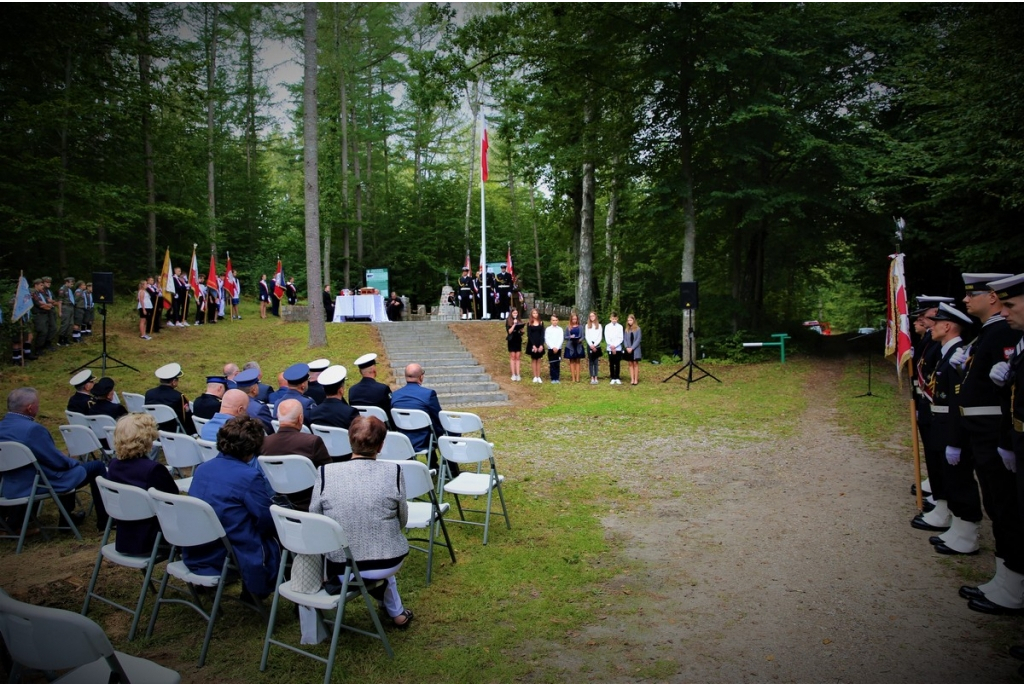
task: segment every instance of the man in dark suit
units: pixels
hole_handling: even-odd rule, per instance
[[[90,370],[85,369],[72,376],[70,383],[75,389],[75,393],[68,399],[67,410],[85,415],[89,413],[89,403],[92,398],[91,391],[97,379]]]
[[[324,288],[322,296],[326,322],[333,322],[335,311],[336,299],[331,295],[329,283]]]
[[[445,434],[439,415],[441,410],[436,391],[422,386],[424,373],[420,364],[412,363],[405,367],[406,385],[393,393],[391,403],[393,409],[414,409],[426,412],[431,420],[432,428],[413,431],[402,431],[409,439],[417,452],[429,449],[431,432],[437,437]],[[448,461],[448,466],[453,478],[460,473],[458,464]],[[430,468],[437,468],[437,458],[435,452],[429,455]]]
[[[326,396],[325,400],[314,408],[312,414],[312,424],[348,429],[353,419],[359,416],[359,412],[348,404],[344,399],[344,383],[347,376],[347,371],[345,367],[340,365],[334,365],[323,371],[320,377]]]
[[[377,354],[369,353],[358,358],[354,361],[362,377],[360,381],[352,386],[349,391],[349,403],[354,406],[375,406],[381,408],[389,418],[392,404],[392,396],[391,389],[385,384],[376,381],[376,364]]]
[[[246,393],[249,399],[247,410],[248,415],[261,421],[267,434],[271,435],[275,432],[272,423],[272,416],[269,408],[265,402],[259,399],[259,369],[251,368],[242,371],[234,378],[238,389]]]
[[[202,419],[210,419],[221,410],[221,405],[223,397],[228,388],[228,383],[225,377],[218,375],[215,375],[206,377],[207,383],[206,391],[192,402],[192,411],[193,415]]]
[[[175,413],[185,432],[190,435],[195,433],[187,398],[177,390],[179,379],[182,375],[181,365],[175,363],[171,363],[157,369],[155,374],[160,383],[157,387],[147,391],[144,398],[146,404],[162,404],[171,408]],[[175,433],[178,429],[177,422],[168,421],[159,425],[159,429]]]
[[[304,421],[303,408],[298,400],[289,398],[282,401],[277,407],[280,430],[264,439],[261,456],[299,455],[309,458],[316,468],[333,462],[323,441],[319,436],[300,432]],[[288,496],[294,507],[307,512],[312,492],[312,488]]]

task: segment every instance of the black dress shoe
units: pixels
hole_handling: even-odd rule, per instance
[[[961,586],[958,593],[961,598],[969,600],[974,599],[985,599],[985,595],[978,587],[970,586]],[[1024,660],[1024,656],[1023,655],[1020,659]],[[1024,650],[1024,648],[1020,649]]]
[[[924,513],[928,513],[934,509],[936,505],[923,498],[922,503],[922,508]]]
[[[943,527],[931,525],[924,521],[923,514],[917,514],[911,522],[911,526],[916,529],[928,531],[945,531],[949,529],[949,525]]]
[[[1017,609],[1005,607],[994,603],[986,599],[971,599],[968,603],[968,608],[977,612],[996,615],[1024,615],[1024,609]]]
[[[76,527],[80,527],[84,521],[86,517],[86,513],[81,511],[78,511],[69,513],[70,520]]]
[[[1019,660],[1024,661],[1024,645],[1014,645],[1010,646],[1008,651],[1010,656]]]
[[[934,549],[937,553],[947,555],[960,555],[971,556],[979,554],[980,550],[975,550],[971,552],[960,552],[949,547],[944,543],[934,545]]]
[[[929,539],[929,543],[933,545],[937,545],[944,544],[945,541],[939,536],[931,536]]]

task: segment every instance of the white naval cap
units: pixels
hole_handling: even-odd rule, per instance
[[[373,353],[368,353],[356,359],[354,363],[357,367],[361,369],[366,368],[375,364],[377,358],[377,354]]]
[[[159,368],[155,372],[155,376],[162,381],[170,381],[183,375],[181,366],[177,363],[170,363]]]
[[[307,365],[309,367],[309,371],[314,372],[322,371],[330,366],[330,360],[323,358],[309,362]]]
[[[936,321],[949,321],[960,324],[963,327],[968,327],[973,325],[972,319],[966,314],[951,305],[944,303],[940,303],[936,314],[932,318]]]
[[[347,378],[347,368],[341,365],[332,365],[322,372],[318,380],[322,386],[329,386],[341,383]]]
[[[70,382],[71,385],[77,387],[81,386],[91,381],[95,381],[96,379],[91,370],[85,369],[71,377]]]
[[[965,286],[966,293],[979,292],[986,292],[991,290],[987,283],[1011,277],[1013,274],[999,273],[963,273],[962,276]]]

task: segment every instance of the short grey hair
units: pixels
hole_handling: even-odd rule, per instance
[[[249,361],[243,366],[243,370],[256,369],[259,373],[261,370],[260,365],[255,361]]]
[[[15,389],[9,393],[7,401],[7,408],[9,412],[22,413],[30,406],[38,401],[38,393],[36,389],[29,387],[24,387]]]

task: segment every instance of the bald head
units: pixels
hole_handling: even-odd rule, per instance
[[[282,371],[277,375],[278,384],[279,388],[283,388],[288,387],[288,384],[284,377],[284,372]]]
[[[278,419],[282,427],[289,427],[300,431],[303,424],[303,406],[298,400],[288,399],[281,402],[277,407]]]
[[[407,383],[414,383],[421,384],[422,382],[424,372],[422,366],[416,363],[411,363],[405,367],[405,378]]]
[[[224,367],[223,372],[226,378],[230,380],[234,378],[239,372],[239,368],[237,364],[231,363],[227,363]]]
[[[226,386],[222,383],[217,382],[213,383],[207,383],[206,393],[214,396],[223,398],[225,394]]]
[[[221,413],[237,416],[246,415],[248,407],[249,397],[244,391],[237,389],[233,389],[227,391],[224,395],[221,406]]]

